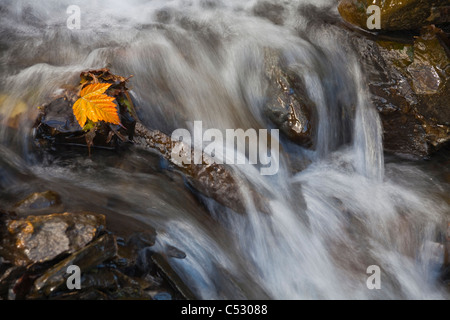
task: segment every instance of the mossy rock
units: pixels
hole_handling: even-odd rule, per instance
[[[379,111],[384,131],[384,147],[386,151],[416,157],[427,157],[450,142],[450,112],[448,106],[450,95],[449,75],[450,71],[449,39],[442,30],[433,26],[427,26],[422,28],[419,36],[395,40],[371,40],[366,37],[355,37],[355,48],[360,55],[365,74],[367,74],[373,102]]]
[[[450,23],[450,17],[445,13],[448,8],[450,1],[446,0],[343,0],[339,3],[338,10],[344,20],[361,28],[368,30],[367,21],[372,14],[367,12],[367,8],[372,5],[376,5],[380,7],[381,11],[380,19],[381,25],[381,31],[410,30],[419,29],[423,26],[439,23]]]

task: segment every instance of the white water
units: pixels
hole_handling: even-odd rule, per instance
[[[72,191],[71,195],[101,209],[100,194],[107,194],[128,204],[127,210],[115,209],[117,213],[133,216],[158,228],[158,247],[162,251],[167,243],[187,252],[187,259],[169,261],[200,299],[250,298],[295,299],[431,299],[447,297],[437,281],[439,263],[430,247],[443,227],[450,208],[432,190],[443,188],[428,175],[411,165],[385,164],[382,151],[381,125],[376,111],[368,100],[366,83],[357,61],[346,44],[346,34],[338,28],[320,23],[321,16],[303,16],[300,11],[309,1],[287,1],[281,5],[283,25],[276,25],[267,19],[255,16],[253,9],[259,1],[143,1],[41,1],[14,0],[0,4],[3,52],[1,67],[2,93],[9,95],[0,107],[2,114],[10,114],[20,100],[24,101],[30,112],[50,95],[68,83],[76,83],[81,70],[111,66],[112,72],[125,76],[132,75],[132,90],[141,107],[140,114],[147,126],[170,134],[175,128],[189,128],[195,120],[202,120],[204,128],[266,128],[272,126],[263,114],[267,81],[264,77],[264,47],[281,50],[291,69],[305,80],[309,97],[316,105],[319,118],[316,152],[305,150],[281,139],[280,172],[275,176],[261,176],[258,169],[250,166],[235,166],[236,174],[249,180],[253,188],[270,199],[269,215],[257,211],[246,190],[241,190],[247,200],[247,215],[240,216],[205,199],[209,212],[196,208],[186,191],[172,190],[174,185],[153,174],[128,172],[95,164],[86,159],[69,166],[48,165],[32,162],[25,164],[39,179]],[[13,141],[3,141],[6,147],[20,151],[24,159],[32,158],[27,142],[30,137],[30,123],[25,123]],[[376,264],[382,269],[381,290],[368,290],[366,268]],[[81,8],[81,30],[68,30],[66,8],[73,3]],[[323,9],[322,14],[336,14],[335,10],[325,8],[330,1],[310,1]],[[99,198],[84,199],[86,192],[95,192]],[[299,165],[305,167],[301,172],[294,169]]]

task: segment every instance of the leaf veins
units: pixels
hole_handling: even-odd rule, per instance
[[[107,83],[98,83],[94,84],[90,84],[81,90],[80,97],[73,105],[73,112],[80,126],[83,128],[88,119],[94,122],[103,121],[114,124],[120,124],[120,121],[117,108],[113,101],[116,99],[105,94],[105,91],[112,85]]]

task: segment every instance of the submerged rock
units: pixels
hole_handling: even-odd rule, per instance
[[[122,239],[118,239],[119,249],[119,255],[123,258],[127,260],[127,262],[134,264],[138,260],[140,252],[145,249],[154,245],[156,240],[157,235],[155,230],[151,230],[144,232],[137,232],[132,235],[128,237],[128,240]]]
[[[380,13],[381,30],[384,31],[420,29],[423,26],[439,23],[450,23],[450,17],[448,13],[450,3],[448,0],[377,0],[373,1],[363,0],[342,0],[339,4],[338,9],[340,14],[346,21],[359,27],[367,30],[367,20],[372,14],[367,12],[367,8],[372,5],[376,5],[381,9]]]
[[[2,240],[2,248],[1,255],[16,265],[23,266],[32,263],[40,263],[52,260],[62,254],[70,254],[82,248],[92,240],[105,225],[105,217],[101,215],[89,213],[76,214],[70,213],[54,214],[42,216],[30,216],[24,219],[10,220],[6,222],[7,235]]]
[[[151,247],[155,244],[156,238],[157,235],[155,230],[151,229],[151,230],[144,232],[140,232],[136,233],[129,237],[127,244],[128,247],[132,248],[133,251],[137,252],[147,247]]]
[[[48,191],[40,192],[36,192],[28,196],[24,199],[14,205],[15,212],[24,213],[30,213],[30,210],[34,212],[48,209],[53,210],[59,208],[61,204],[61,200],[60,196],[55,192],[50,190]]]
[[[33,113],[28,114],[28,105],[23,101],[15,97],[2,94],[0,94],[0,122],[1,124],[13,129],[19,129],[22,124],[24,119],[31,120],[32,122]]]

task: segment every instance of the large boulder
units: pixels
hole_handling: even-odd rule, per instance
[[[372,5],[377,5],[381,10],[380,20],[381,24],[381,30],[386,31],[418,29],[423,26],[440,23],[450,23],[450,17],[448,12],[450,4],[449,0],[357,0],[343,0],[339,3],[338,10],[342,17],[348,22],[364,29],[368,29],[367,22],[372,13],[367,14],[367,8]]]
[[[449,74],[450,72],[449,41],[445,33],[441,30],[432,26],[422,28],[420,36],[398,40],[381,40],[377,38],[372,39],[355,35],[353,40],[365,73],[367,77],[373,103],[379,109],[384,131],[384,146],[386,151],[394,153],[419,157],[426,157],[446,144],[450,139],[450,109],[448,105],[450,94]]]

